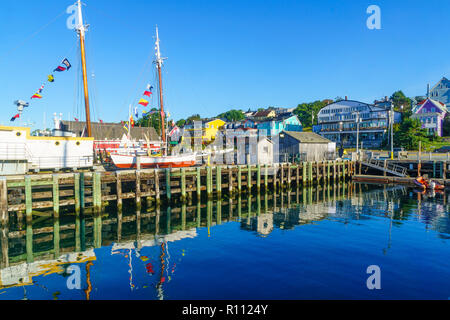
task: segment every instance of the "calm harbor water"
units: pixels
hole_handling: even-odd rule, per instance
[[[448,194],[420,194],[416,191],[402,186],[386,187],[361,184],[347,184],[339,187],[328,186],[294,190],[289,193],[237,198],[169,208],[154,209],[137,213],[131,209],[120,217],[112,210],[105,211],[101,217],[77,219],[74,214],[63,214],[58,221],[45,214],[35,219],[32,230],[22,222],[12,219],[6,238],[2,236],[0,299],[446,299],[450,299],[450,220]],[[381,290],[369,290],[366,285],[367,269],[371,265],[379,265],[381,272]],[[70,289],[67,282],[74,284],[78,273],[80,288]]]

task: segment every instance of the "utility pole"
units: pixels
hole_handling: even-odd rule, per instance
[[[394,112],[393,107],[392,107],[389,113],[390,117],[391,134],[391,157],[390,157],[392,161],[394,159],[393,146],[393,128],[394,116]]]
[[[357,156],[358,158],[359,152],[359,128],[360,116],[359,112],[360,111],[356,112],[356,119],[357,129],[356,146],[356,150]]]

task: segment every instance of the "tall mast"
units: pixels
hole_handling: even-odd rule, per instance
[[[161,58],[159,40],[158,28],[156,25],[156,41],[155,45],[156,55],[156,64],[158,72],[159,82],[159,94],[160,98],[161,118],[162,136],[163,144],[167,143],[166,142],[165,125],[165,116],[163,103],[163,99],[162,80],[161,71],[163,60],[163,58]],[[163,151],[164,153],[164,149],[163,147]]]
[[[81,0],[78,0],[77,5],[78,3],[78,26],[76,27],[80,40],[81,57],[83,76],[84,93],[85,103],[86,123],[87,129],[87,133],[88,137],[92,137],[91,124],[90,118],[89,95],[88,91],[87,70],[86,64],[85,41],[85,33],[87,29],[83,23],[82,8]]]

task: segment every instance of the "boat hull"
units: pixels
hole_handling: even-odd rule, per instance
[[[195,166],[196,162],[196,158],[195,155],[185,155],[181,156],[176,156],[156,157],[140,156],[141,164],[141,168],[173,168],[188,167]],[[121,155],[111,155],[111,159],[114,165],[119,168],[124,169],[131,169],[137,167],[137,156]]]

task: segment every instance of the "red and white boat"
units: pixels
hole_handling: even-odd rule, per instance
[[[167,148],[166,125],[164,109],[163,103],[162,84],[161,70],[163,62],[163,57],[161,59],[159,41],[158,28],[156,28],[156,41],[155,45],[156,53],[156,57],[155,62],[158,74],[159,84],[159,97],[161,121],[162,125],[161,132],[162,139],[161,146],[161,150],[162,154],[160,155],[151,156],[151,148],[149,148],[150,142],[147,140],[147,149],[144,155],[140,152],[129,153],[119,152],[110,154],[111,160],[116,167],[121,168],[137,168],[138,156],[139,158],[141,168],[166,168],[173,167],[175,168],[196,166],[196,154],[167,155],[168,148]]]
[[[157,156],[153,157],[147,156],[140,156],[141,168],[167,168],[172,167],[174,168],[195,166],[196,162],[196,158],[195,154],[187,154],[189,155],[166,156]],[[137,156],[129,155],[111,154],[111,159],[116,167],[126,169],[137,168]]]

